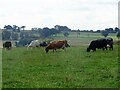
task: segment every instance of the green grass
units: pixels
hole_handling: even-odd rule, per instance
[[[12,48],[12,50],[7,51],[3,49],[1,54],[2,54],[2,88],[117,88],[118,86],[118,82],[120,82],[120,80],[118,80],[118,58],[119,60],[118,53],[118,45],[114,45],[114,50],[112,51],[107,50],[107,51],[98,50],[95,52],[89,52],[91,53],[86,52],[86,49],[91,40],[99,38],[103,38],[100,33],[87,33],[81,32],[80,36],[78,38],[76,34],[77,33],[71,33],[68,37],[64,37],[64,36],[60,34],[53,38],[56,40],[61,40],[66,39],[71,46],[65,51],[61,50],[57,50],[59,51],[53,53],[52,51],[45,53],[44,48],[36,48],[27,50],[26,47],[22,47]],[[114,33],[107,37],[111,37],[116,41],[117,39]]]
[[[12,50],[8,51],[3,50],[3,61],[2,59],[3,65],[3,75],[2,80],[3,78],[2,87],[5,88],[46,88],[44,87],[51,88],[76,88],[74,87],[81,88],[85,87],[94,88],[106,88],[111,87],[109,88],[114,88],[118,87],[118,78],[117,80],[118,74],[118,49],[116,44],[114,47],[114,51],[106,51],[98,50],[95,52],[86,53],[86,46],[73,46],[67,49],[67,50],[68,51],[58,50],[58,52],[54,52],[54,53],[51,51],[46,54],[44,50],[44,48],[40,48],[36,49],[28,50],[25,48],[13,48]]]

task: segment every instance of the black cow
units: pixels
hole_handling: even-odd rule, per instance
[[[40,42],[40,47],[45,47],[49,44],[46,42],[42,42],[41,44]]]
[[[101,39],[99,39],[91,41],[91,42],[88,48],[87,47],[87,52],[90,52],[91,50],[96,51],[96,49],[102,49],[102,50],[106,49],[107,51],[107,40],[103,38]]]
[[[107,47],[110,49],[108,50],[113,50],[113,40],[114,39],[110,38],[105,39],[107,40]]]
[[[12,45],[11,41],[7,41],[3,43],[3,48],[7,48],[5,49],[10,50],[12,46]]]

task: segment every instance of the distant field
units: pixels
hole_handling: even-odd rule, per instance
[[[70,32],[69,36],[68,37],[64,37],[64,35],[63,34],[59,34],[55,37],[53,37],[55,41],[56,40],[64,40],[64,39],[68,40],[68,43],[73,46],[77,46],[81,45],[85,46],[83,45],[88,45],[92,40],[100,38],[104,38],[104,36],[101,36],[101,33],[93,33],[85,32],[81,32],[79,36],[77,38],[77,33],[75,32]],[[111,33],[113,34],[109,34],[108,37],[111,37],[115,40],[113,41],[117,41],[119,39],[116,37],[116,33]],[[2,41],[2,36],[0,31],[0,48],[2,48],[2,42],[1,39]],[[44,40],[40,38],[39,40],[42,41]]]
[[[2,50],[2,75],[2,81],[3,79],[2,86],[4,88],[88,88],[117,88],[119,80],[118,79],[118,46],[116,43],[114,46],[114,50],[112,51],[107,50],[107,51],[98,50],[95,52],[89,52],[91,53],[86,52],[86,49],[91,40],[99,38],[103,38],[100,33],[81,33],[79,37],[77,37],[76,33],[71,33],[68,37],[64,37],[64,36],[60,34],[53,38],[56,40],[61,40],[66,39],[71,46],[71,47],[67,48],[67,51],[59,50],[58,51],[53,53],[52,51],[51,51],[46,54],[44,50],[44,48],[38,48],[30,50],[28,50],[24,47],[20,47],[12,48],[12,50],[7,51],[3,49]],[[114,33],[107,37],[111,37],[116,41],[117,39]]]
[[[81,46],[87,45],[93,40],[101,38],[105,38],[102,36],[101,37],[101,33],[90,33],[82,32],[81,31],[80,36],[77,37],[77,34],[75,32],[71,32],[69,36],[67,37],[62,36],[64,35],[56,35],[58,36],[53,38],[56,40],[58,40],[65,39],[69,41],[67,42],[74,46],[78,46],[83,45]],[[110,37],[114,39],[114,41],[117,41],[118,39],[116,36],[115,32],[114,34],[109,34],[108,38],[109,37]]]

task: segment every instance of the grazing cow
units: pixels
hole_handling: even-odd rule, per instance
[[[10,50],[12,46],[12,45],[11,41],[7,41],[3,43],[3,48],[8,49],[6,50]]]
[[[105,39],[107,40],[107,47],[110,49],[108,50],[113,50],[113,40],[114,39],[110,38]]]
[[[55,50],[56,52],[56,49],[64,49],[64,51],[66,47],[70,47],[70,46],[67,42],[67,40],[58,40],[60,41],[56,41],[52,42],[49,44],[48,45],[45,49],[46,53],[50,50],[54,50],[53,51]]]
[[[27,50],[29,47],[39,47],[40,44],[38,40],[35,40],[31,41],[31,43],[27,46]]]
[[[96,51],[96,49],[104,49],[102,50],[106,49],[107,51],[107,40],[105,39],[99,39],[95,40],[91,41],[91,42],[88,48],[87,47],[87,52],[90,52],[90,50]]]
[[[46,42],[42,42],[41,44],[40,42],[40,47],[45,47],[49,44]]]

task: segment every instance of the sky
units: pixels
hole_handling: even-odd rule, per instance
[[[38,28],[43,28],[45,27],[52,28],[56,25],[66,26],[73,30],[103,30],[106,28],[114,28],[118,26],[118,1],[120,0],[0,0],[0,28],[3,28],[5,24],[6,25],[9,25],[26,26],[26,29],[29,29],[37,27]]]

